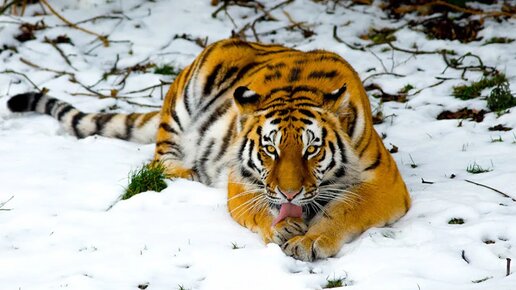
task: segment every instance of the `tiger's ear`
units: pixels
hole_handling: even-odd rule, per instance
[[[260,95],[255,92],[244,86],[237,87],[233,94],[235,102],[237,105],[240,111],[245,114],[254,112],[260,100]]]
[[[341,88],[337,89],[330,93],[324,94],[323,99],[323,107],[330,111],[335,112],[343,105],[345,105],[344,103],[348,102],[349,100],[350,99],[346,97],[347,84],[344,84]]]

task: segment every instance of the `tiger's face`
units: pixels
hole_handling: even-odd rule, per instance
[[[302,98],[295,98],[283,105],[271,107],[270,102],[264,102],[254,109],[254,114],[246,116],[243,137],[239,152],[239,160],[242,177],[260,188],[261,201],[268,206],[276,218],[273,223],[277,223],[287,217],[302,217],[307,220],[324,210],[324,206],[333,199],[346,200],[346,189],[355,183],[357,177],[354,157],[351,149],[350,140],[337,115],[325,108],[318,105],[310,106],[306,105],[300,106],[298,102],[308,102]],[[242,97],[253,98],[254,91],[246,90]],[[335,93],[343,94],[345,89]]]

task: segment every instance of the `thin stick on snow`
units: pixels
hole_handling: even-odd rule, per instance
[[[22,73],[12,70],[8,69],[10,70],[6,70],[0,71],[0,74],[14,74],[22,76],[38,91],[42,93],[46,91],[47,89],[45,88],[41,89],[26,75]]]
[[[50,45],[55,48],[68,65],[72,68],[77,71],[77,70],[72,64],[70,60],[66,55],[62,49],[54,42],[49,39],[50,38],[45,37],[44,42],[48,43]]]
[[[30,61],[25,59],[22,57],[21,56],[20,61],[23,63],[34,68],[44,71],[55,73],[59,75],[59,76],[66,75],[73,76],[73,73],[51,69],[49,68],[43,67]]]
[[[79,30],[88,34],[96,36],[99,40],[103,43],[104,47],[109,47],[109,41],[107,37],[94,32],[81,27],[71,22],[58,13],[47,1],[48,0],[40,0],[40,2],[44,4],[51,12],[53,14],[68,25],[70,27]]]
[[[506,258],[507,263],[506,270],[506,276],[509,276],[511,272],[511,258]]]
[[[11,196],[7,201],[0,203],[0,211],[9,211],[12,209],[4,209],[3,206],[5,206],[8,202],[14,198],[14,196]]]
[[[462,250],[461,256],[464,261],[468,264],[470,264],[470,262],[468,258],[467,258],[465,254],[465,250]]]
[[[506,198],[510,198],[511,200],[516,202],[516,199],[505,193],[492,187],[486,185],[471,181],[472,180],[465,180],[466,182],[471,183],[475,185],[490,189],[500,194]]]

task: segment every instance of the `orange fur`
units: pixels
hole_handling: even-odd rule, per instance
[[[277,45],[250,43],[232,39],[218,42],[205,49],[197,59],[179,75],[167,94],[161,113],[161,126],[158,130],[155,160],[164,162],[170,177],[192,177],[194,169],[184,165],[180,159],[163,158],[169,143],[177,137],[165,129],[167,125],[173,126],[171,114],[185,95],[185,89],[192,78],[204,80],[204,85],[210,81],[210,74],[216,84],[234,67],[241,70],[248,69],[241,79],[235,80],[228,92],[221,96],[221,100],[232,98],[232,94],[237,87],[244,86],[261,97],[255,103],[235,102],[226,116],[237,119],[241,126],[240,131],[231,132],[231,150],[236,151],[245,138],[254,140],[254,144],[260,143],[261,136],[253,131],[267,121],[263,109],[278,103],[292,119],[287,123],[281,123],[285,135],[276,149],[280,153],[276,159],[272,158],[261,148],[258,154],[269,174],[259,189],[245,182],[235,166],[229,168],[228,191],[228,210],[236,222],[260,234],[265,242],[274,242],[280,244],[285,253],[303,260],[311,260],[335,255],[344,243],[368,228],[393,222],[403,216],[410,206],[410,197],[394,161],[373,127],[369,101],[357,73],[338,55],[325,51],[302,52]],[[322,212],[309,221],[289,217],[272,227],[274,215],[264,204],[264,188],[279,188],[290,192],[319,187],[312,171],[317,164],[316,158],[308,159],[303,157],[303,146],[300,142],[299,131],[303,114],[299,113],[298,100],[308,97],[314,105],[310,110],[318,115],[312,119],[328,128],[327,142],[344,142],[350,155],[348,174],[354,174],[357,182],[343,189],[342,194],[347,196],[345,201],[335,200],[328,203]],[[326,95],[316,92],[290,93],[298,87],[314,87],[328,95],[343,85],[346,93],[336,99],[328,99]],[[274,89],[291,85],[291,90],[270,94]],[[293,100],[281,102],[282,98]]]

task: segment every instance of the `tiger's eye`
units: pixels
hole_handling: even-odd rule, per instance
[[[267,152],[273,154],[277,151],[276,150],[275,147],[271,145],[267,145],[266,148]]]
[[[317,148],[315,146],[311,145],[306,149],[306,152],[309,154],[313,154],[316,150]]]

